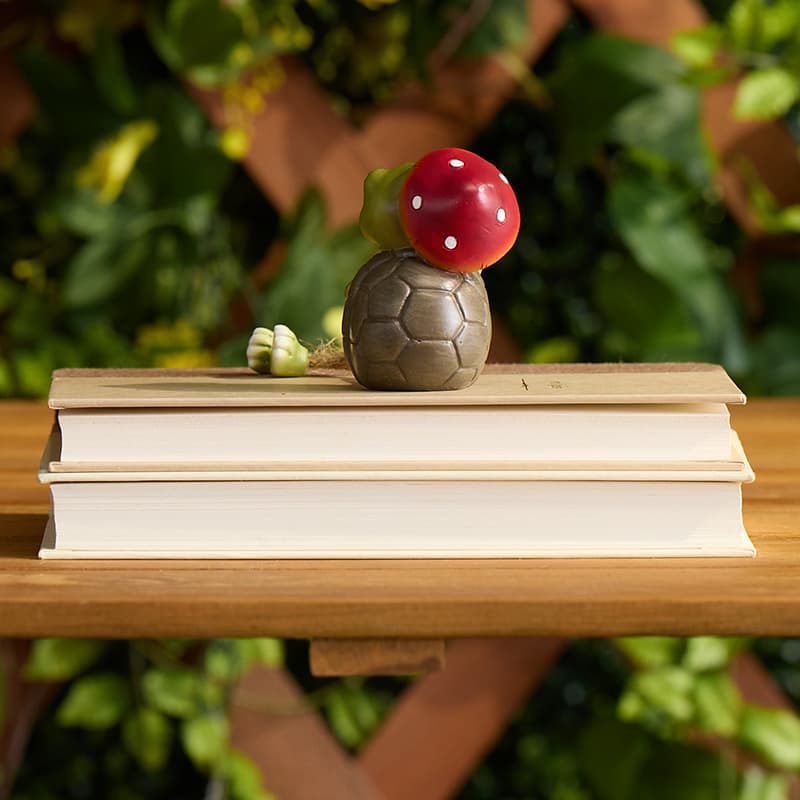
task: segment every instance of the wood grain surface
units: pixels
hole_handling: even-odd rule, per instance
[[[441,639],[373,639],[321,638],[310,641],[309,660],[312,675],[319,677],[336,676],[407,675],[428,673],[441,670],[445,667],[445,642]]]
[[[626,560],[373,561],[41,562],[35,558],[48,508],[47,488],[36,484],[36,468],[53,415],[43,404],[15,402],[0,403],[0,636],[232,636],[453,638],[479,636],[669,634],[733,634],[800,635],[800,400],[754,400],[745,407],[732,409],[732,418],[757,474],[756,482],[744,487],[744,522],[760,554],[754,559]]]

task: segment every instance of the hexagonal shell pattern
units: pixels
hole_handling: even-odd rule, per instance
[[[432,390],[464,388],[474,382],[481,370],[487,354],[491,333],[488,299],[479,273],[453,273],[434,267],[417,257],[412,249],[381,252],[361,268],[349,287],[343,318],[343,340],[345,355],[357,380],[367,388],[394,390]]]
[[[400,320],[405,330],[412,340],[451,340],[460,330],[464,322],[460,306],[451,293],[427,289],[420,289],[411,293],[402,310]]]

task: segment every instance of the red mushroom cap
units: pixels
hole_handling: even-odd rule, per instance
[[[459,148],[445,148],[426,154],[410,171],[400,193],[400,218],[409,241],[423,258],[437,267],[456,272],[471,272],[489,266],[505,255],[515,242],[520,224],[519,207],[514,193],[505,177],[495,166],[473,153]]]

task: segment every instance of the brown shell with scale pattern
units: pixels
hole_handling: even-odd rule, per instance
[[[346,358],[358,382],[367,388],[386,390],[445,390],[465,388],[473,383],[481,372],[487,356],[491,337],[491,320],[487,293],[479,272],[463,273],[449,272],[430,265],[421,259],[412,248],[380,252],[361,268],[350,285],[343,315],[343,344]]]

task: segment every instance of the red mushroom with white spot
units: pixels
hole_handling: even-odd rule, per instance
[[[459,148],[445,148],[426,154],[410,171],[400,191],[399,206],[401,223],[410,243],[421,256],[432,265],[454,272],[473,272],[493,264],[506,254],[516,240],[520,224],[520,213],[515,195],[506,178],[494,165],[473,153]]]

